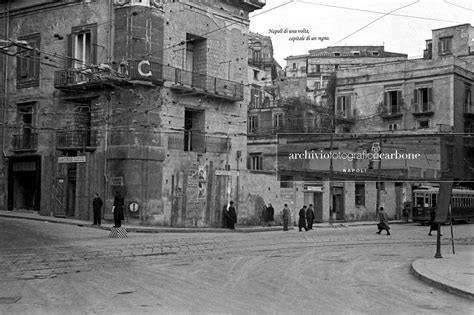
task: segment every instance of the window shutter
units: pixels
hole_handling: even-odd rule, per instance
[[[65,67],[68,69],[74,68],[73,67],[73,57],[74,59],[73,50],[73,36],[72,34],[68,34],[67,37],[67,55]]]
[[[258,168],[259,170],[263,170],[263,156],[260,155],[258,158]]]
[[[414,89],[414,108],[415,112],[418,112],[418,90],[416,89]]]
[[[39,79],[40,67],[41,56],[40,53],[40,37],[39,37],[35,39],[33,47],[34,49],[32,52],[33,57],[32,60],[32,66],[33,76],[35,81]]]
[[[428,110],[431,110],[432,102],[433,101],[432,88],[430,88],[432,87],[428,88]]]
[[[96,25],[91,28],[91,62],[93,65],[97,65],[97,25]]]
[[[249,155],[247,158],[247,169],[250,170],[251,170],[251,158]]]
[[[402,103],[402,91],[397,91],[397,105],[400,105],[401,107]]]
[[[391,111],[389,104],[389,96],[388,92],[384,92],[384,108],[387,109],[390,114],[390,109]]]
[[[351,116],[351,96],[346,96],[346,102],[345,111],[345,115],[350,116]]]
[[[342,97],[337,97],[337,104],[336,111],[338,114],[341,110],[342,112]]]

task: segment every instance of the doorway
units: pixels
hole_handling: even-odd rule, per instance
[[[10,158],[9,165],[8,190],[8,210],[31,210],[40,211],[41,176],[41,172],[40,168],[41,164],[41,157],[27,157],[23,158]]]
[[[313,209],[315,217],[314,222],[322,223],[323,213],[323,203],[322,192],[306,191],[304,193],[304,205],[310,206],[308,205],[312,204],[313,205]]]
[[[334,187],[333,201],[333,218],[336,220],[344,220],[344,204],[343,191],[343,187]]]

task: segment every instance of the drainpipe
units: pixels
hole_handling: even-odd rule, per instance
[[[7,74],[8,66],[8,62],[9,60],[8,55],[4,55],[4,63],[3,68],[4,78],[3,76],[4,82],[4,88],[3,111],[3,118],[2,147],[2,151],[3,157],[2,155],[3,162],[2,166],[3,170],[2,170],[5,177],[4,184],[4,191],[8,191],[6,188],[8,184],[5,170],[6,168],[6,153],[5,149],[6,133],[7,117],[7,113],[8,81],[8,72]],[[7,39],[9,36],[9,27],[10,1],[8,1],[5,8],[4,17],[4,26],[6,37]],[[7,196],[5,196],[4,202],[6,205],[6,200]]]

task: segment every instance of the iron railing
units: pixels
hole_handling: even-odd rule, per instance
[[[34,133],[29,133],[31,134],[17,134],[12,136],[12,146],[14,151],[18,151],[37,150],[38,148],[38,134]]]
[[[97,147],[97,131],[91,130],[69,130],[65,131],[56,131],[56,147],[66,148],[87,147]]]

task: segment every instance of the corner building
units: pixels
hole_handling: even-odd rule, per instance
[[[3,43],[2,70],[2,147],[6,157],[2,161],[3,208],[37,210],[41,215],[63,216],[85,220],[92,219],[92,198],[97,191],[106,200],[104,218],[112,218],[111,205],[115,191],[120,191],[125,199],[128,219],[135,223],[169,226],[208,227],[221,225],[221,207],[231,199],[238,200],[239,188],[238,173],[246,156],[246,119],[249,94],[247,86],[247,52],[249,13],[264,6],[266,1],[181,1],[125,0],[103,1],[70,0],[66,1],[8,1],[1,4],[3,33],[7,35]]]

